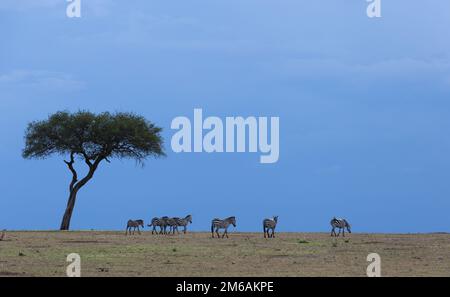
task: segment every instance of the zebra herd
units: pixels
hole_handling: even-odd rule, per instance
[[[151,220],[151,224],[148,225],[148,227],[153,227],[152,232],[152,234],[158,234],[158,231],[155,229],[159,226],[160,230],[159,234],[171,234],[169,233],[175,234],[175,230],[179,233],[178,227],[183,227],[183,233],[186,234],[187,230],[187,225],[191,223],[192,223],[192,216],[188,214],[185,218],[173,217],[172,218],[165,216],[160,218],[156,217]],[[169,230],[167,233],[167,228],[169,228]]]
[[[183,227],[183,233],[187,234],[187,226],[192,223],[192,215],[188,215],[184,218],[163,216],[164,217],[154,217],[147,226],[152,228],[152,234],[175,234],[176,230],[178,235],[179,233],[178,227]],[[216,233],[218,239],[219,238],[228,237],[228,229],[230,225],[236,226],[236,216],[232,216],[225,219],[214,218],[211,222],[211,235],[213,239]],[[342,233],[343,237],[345,237],[345,229],[347,229],[348,233],[351,233],[351,229],[350,225],[346,219],[339,219],[335,217],[329,222],[332,228],[331,235],[337,237]],[[263,226],[264,238],[275,238],[275,231],[278,221],[278,215],[271,218],[267,218],[263,220]],[[134,234],[137,228],[137,230],[140,235],[140,227],[144,228],[144,220],[130,220],[127,222],[126,235]],[[219,235],[219,230],[224,229],[222,236]],[[336,229],[338,229],[339,233],[336,233]],[[159,226],[159,233],[157,229]]]

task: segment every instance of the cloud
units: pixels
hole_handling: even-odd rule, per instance
[[[85,83],[75,79],[70,75],[65,73],[37,70],[15,70],[5,74],[0,74],[0,88],[27,88],[51,90],[70,91],[82,89],[85,87]]]

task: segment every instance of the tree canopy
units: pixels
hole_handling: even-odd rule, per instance
[[[53,154],[65,155],[70,154],[78,155],[88,161],[94,161],[99,159],[118,158],[132,158],[142,163],[149,156],[155,157],[164,155],[162,144],[161,129],[141,116],[130,113],[119,113],[113,114],[106,112],[97,115],[87,111],[80,111],[72,114],[64,111],[53,114],[47,120],[31,122],[28,126],[25,136],[25,148],[23,152],[23,158],[45,158]]]

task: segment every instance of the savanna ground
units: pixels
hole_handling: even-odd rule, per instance
[[[376,252],[381,256],[382,276],[450,276],[450,234],[352,234],[345,238],[331,239],[328,233],[279,233],[276,239],[262,239],[262,233],[231,233],[229,239],[212,239],[208,233],[193,233],[165,236],[143,232],[142,235],[125,236],[123,232],[107,232],[88,231],[84,232],[7,232],[4,240],[0,242],[0,276],[65,276],[67,264],[66,258],[69,253],[78,253],[81,257],[81,276],[365,276],[368,263],[365,259],[369,253]]]

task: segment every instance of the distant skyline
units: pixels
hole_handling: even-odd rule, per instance
[[[47,118],[49,114],[62,110],[127,111],[139,113],[163,128],[167,158],[148,160],[143,168],[130,161],[113,160],[102,165],[91,182],[80,191],[71,224],[71,229],[124,230],[127,220],[142,218],[147,222],[154,216],[193,216],[192,231],[208,230],[213,217],[237,216],[237,231],[262,231],[262,218],[279,215],[279,231],[330,231],[329,221],[334,216],[347,218],[356,232],[449,232],[450,190],[449,176],[450,160],[450,41],[447,30],[450,26],[450,1],[439,0],[428,3],[417,0],[383,1],[382,19],[371,19],[366,16],[367,1],[248,0],[132,1],[82,0],[82,18],[66,18],[64,0],[2,0],[0,4],[0,136],[0,229],[19,230],[58,229],[67,200],[70,175],[61,157],[29,161],[21,157],[24,132],[28,122]],[[176,154],[171,149],[171,121],[178,116],[192,117],[194,108],[201,108],[206,116],[280,117],[280,149],[278,163],[259,164],[260,154],[250,153],[211,154],[205,153]]]

